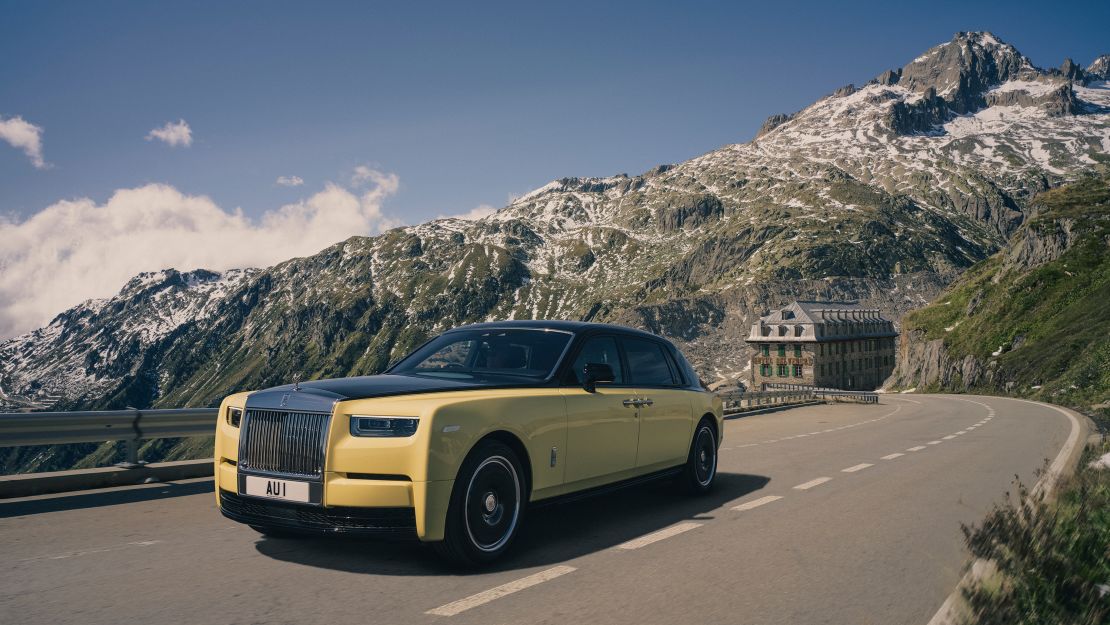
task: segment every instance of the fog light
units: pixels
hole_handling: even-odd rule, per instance
[[[405,437],[412,436],[416,431],[419,419],[410,417],[370,416],[359,415],[350,415],[350,431],[353,436],[364,437]]]

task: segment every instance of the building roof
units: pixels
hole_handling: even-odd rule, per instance
[[[869,320],[876,321],[888,321],[877,308],[867,308],[862,306],[856,301],[795,300],[795,301],[762,317],[761,321],[767,324],[790,323],[816,323],[824,321],[838,321],[840,317],[849,317],[852,315],[836,315],[836,311],[857,311]]]
[[[758,319],[752,326],[747,342],[788,341],[812,341],[845,340],[855,338],[896,336],[892,321],[884,317],[879,309],[864,307],[855,301],[837,301],[797,300]]]

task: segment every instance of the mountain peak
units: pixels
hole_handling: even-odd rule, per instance
[[[932,48],[902,68],[898,85],[923,95],[931,88],[948,102],[954,112],[962,114],[974,111],[984,104],[982,94],[991,87],[1036,71],[1027,58],[1011,45],[1003,42],[989,32],[958,32],[950,41]]]
[[[1094,60],[1085,70],[1088,76],[1103,80],[1110,80],[1110,54],[1103,54]]]

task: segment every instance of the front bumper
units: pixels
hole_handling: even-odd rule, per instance
[[[417,539],[417,533],[415,509],[411,507],[369,507],[337,506],[325,507],[261,499],[239,495],[221,488],[219,494],[219,506],[223,515],[233,520],[249,525],[327,535],[347,535],[368,536],[400,540]]]

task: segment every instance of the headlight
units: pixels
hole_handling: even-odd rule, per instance
[[[240,427],[242,412],[242,408],[228,407],[226,415],[226,420],[229,425],[236,428]]]
[[[408,417],[350,415],[350,431],[353,436],[364,437],[405,437],[412,436],[416,431],[418,423],[418,418]]]

